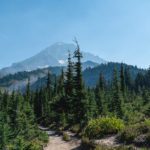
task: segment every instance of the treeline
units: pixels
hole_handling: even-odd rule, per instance
[[[48,142],[48,136],[43,132],[39,130],[37,125],[36,120],[33,109],[33,105],[31,103],[31,94],[29,85],[28,83],[27,89],[24,95],[23,95],[18,92],[14,92],[11,94],[7,92],[0,92],[0,149],[3,150],[38,150],[42,149],[43,145]]]
[[[41,118],[38,123],[45,125],[53,124],[56,126],[60,127],[72,126],[76,124],[80,125],[81,128],[85,126],[90,119],[99,117],[100,116],[115,116],[124,120],[128,123],[135,123],[144,119],[145,118],[150,116],[149,112],[150,108],[150,97],[149,86],[144,86],[140,83],[144,81],[138,79],[141,74],[140,72],[135,79],[133,79],[129,68],[124,67],[124,63],[118,68],[114,68],[113,73],[112,79],[110,82],[106,81],[103,74],[100,73],[98,82],[95,88],[90,88],[86,87],[83,80],[82,71],[82,67],[81,63],[82,55],[78,43],[77,43],[77,48],[72,57],[69,53],[67,70],[65,73],[62,69],[61,77],[55,79],[55,84],[52,84],[51,77],[50,73],[48,73],[47,80],[47,85],[39,90],[37,90],[33,98],[34,112],[37,119]],[[143,73],[142,76],[150,80],[150,74],[148,77],[148,72],[144,75]]]
[[[86,86],[95,87],[95,85],[96,85],[99,78],[99,74],[102,73],[107,83],[109,81],[111,82],[112,81],[112,77],[114,68],[116,68],[118,72],[118,76],[120,71],[121,65],[123,65],[124,71],[125,72],[130,73],[130,77],[132,81],[133,82],[134,82],[136,77],[138,73],[143,74],[141,75],[145,74],[146,70],[147,69],[142,69],[135,67],[137,66],[128,65],[123,63],[107,62],[109,63],[99,65],[99,66],[92,68],[87,68],[83,73],[83,78],[85,82],[85,84]]]

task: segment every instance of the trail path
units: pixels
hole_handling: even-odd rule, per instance
[[[48,128],[38,127],[42,130],[46,132],[49,136],[49,141],[45,148],[43,149],[46,150],[80,150],[81,140],[77,138],[75,134],[68,131],[66,133],[70,136],[71,140],[68,142],[64,141],[62,135],[57,134],[55,131],[49,130]],[[100,140],[95,140],[95,142],[93,143],[100,145],[104,145],[110,147],[117,147],[121,145],[116,142],[116,136],[109,136],[111,137],[107,137]],[[138,150],[138,148],[135,149]]]
[[[43,128],[41,127],[39,128],[45,131],[46,131],[49,136],[49,141],[47,145],[44,149],[45,150],[80,150],[80,147],[79,149],[81,142],[82,141],[78,139],[75,135],[75,134],[72,133],[68,131],[69,132],[65,132],[70,136],[71,140],[68,142],[67,142],[63,140],[61,135],[56,134],[55,131],[51,131],[46,128]]]

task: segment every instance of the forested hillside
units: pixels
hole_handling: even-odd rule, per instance
[[[82,140],[82,144],[87,146],[94,139],[99,139],[109,135],[118,135],[117,139],[119,143],[132,144],[135,146],[140,146],[149,148],[150,144],[150,70],[142,70],[138,71],[137,67],[128,66],[124,64],[110,63],[92,69],[88,69],[84,72],[82,72],[82,54],[80,51],[80,47],[76,41],[77,46],[73,56],[69,53],[68,60],[68,65],[66,70],[61,69],[61,73],[57,78],[53,78],[49,72],[47,73],[46,84],[42,86],[35,91],[31,90],[30,78],[28,81],[25,92],[23,95],[18,92],[13,92],[11,95],[6,92],[0,92],[0,99],[0,149],[16,150],[42,150],[42,147],[47,140],[47,136],[36,127],[39,125],[46,126],[59,131],[63,131],[67,129],[76,132]],[[84,82],[84,77],[91,82],[94,77],[95,87],[90,88],[86,86]],[[74,62],[72,61],[72,57],[75,57]],[[89,85],[94,84],[88,82]],[[99,80],[96,82],[96,78]]]
[[[59,77],[63,68],[65,72],[66,71],[66,67],[47,67],[49,68],[39,69],[34,71],[28,72],[19,72],[15,74],[12,75],[12,74],[6,76],[2,78],[0,78],[0,87],[2,87],[10,91],[16,90],[20,89],[18,90],[24,91],[26,87],[26,84],[29,77],[30,79],[31,89],[34,90],[41,88],[42,86],[46,84],[46,78],[48,71],[49,71],[53,79],[54,78],[59,78]],[[99,79],[99,74],[102,73],[107,83],[108,85],[110,81],[111,83],[113,72],[114,67],[116,67],[118,74],[120,70],[121,63],[114,63],[112,62],[104,64],[99,65],[92,62],[86,62],[81,66],[85,68],[83,70],[82,68],[83,74],[83,80],[85,84],[85,86],[90,87],[95,87]],[[130,77],[132,81],[133,83],[138,73],[145,74],[146,70],[135,67],[130,65],[124,64],[123,65],[124,69],[125,67],[125,71],[127,74],[129,70],[130,74]],[[97,65],[96,66],[96,67],[93,66]]]
[[[106,81],[108,82],[112,80],[112,77],[114,68],[116,68],[116,69],[118,73],[118,76],[120,71],[121,65],[123,65],[126,74],[131,73],[129,74],[132,81],[130,82],[134,82],[135,79],[138,73],[144,74],[146,70],[138,68],[135,66],[129,65],[122,63],[118,63],[110,62],[108,63],[99,65],[99,66],[92,68],[88,68],[83,72],[83,76],[86,86],[94,87],[96,84],[99,78],[99,74],[102,73],[105,78]]]

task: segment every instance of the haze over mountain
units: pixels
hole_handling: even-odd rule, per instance
[[[12,75],[11,74],[6,76],[2,78],[0,78],[0,87],[9,91],[11,91],[15,90],[15,91],[19,90],[24,91],[26,87],[29,77],[30,79],[31,89],[34,90],[39,89],[43,86],[45,86],[47,79],[47,75],[48,71],[50,71],[52,80],[53,83],[55,80],[54,76],[59,77],[60,73],[61,75],[62,68],[63,68],[65,72],[66,68],[67,67],[63,67],[59,66],[61,67],[51,67],[40,69],[35,70],[30,72],[19,72]],[[91,67],[84,70],[83,72],[83,76],[84,82],[87,87],[95,87],[99,79],[100,73],[104,73],[103,74],[107,82],[112,80],[113,70],[116,66],[116,68],[118,72],[120,71],[121,63],[108,63],[106,64],[102,64],[98,66],[91,68]],[[126,68],[129,68],[132,78],[133,79],[135,79],[138,73],[140,73],[144,74],[146,70],[135,67],[135,66],[124,64],[125,69]]]
[[[72,55],[76,47],[74,44],[68,44],[60,42],[58,42],[48,47],[40,52],[34,56],[20,62],[16,63],[14,63],[9,67],[4,68],[0,70],[1,77],[2,76],[12,73],[10,74],[13,74],[20,71],[31,71],[40,68],[45,68],[49,66],[64,66],[67,64],[68,52],[69,50]],[[106,63],[106,61],[101,58],[90,53],[84,52],[82,52],[83,56],[83,67],[84,69],[91,66],[92,67],[96,66],[97,64]],[[84,64],[85,61],[85,66]]]

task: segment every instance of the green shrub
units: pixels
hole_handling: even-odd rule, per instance
[[[26,149],[33,150],[42,150],[42,142],[38,140],[35,140],[31,141],[29,145]]]
[[[47,133],[43,132],[40,131],[40,133],[38,139],[44,143],[48,143],[49,138]]]
[[[144,122],[145,125],[150,128],[150,119],[146,119]]]
[[[63,140],[66,141],[70,141],[70,136],[65,132],[63,132]]]
[[[82,137],[81,142],[81,149],[86,150],[94,150],[96,146],[94,142],[92,141],[87,137]]]
[[[77,124],[73,126],[72,126],[70,130],[74,133],[78,133],[80,130],[80,126],[81,125]]]
[[[148,133],[146,138],[146,142],[148,145],[149,147],[150,145],[150,133]]]
[[[111,118],[107,117],[103,118],[101,118],[95,119],[90,121],[85,129],[84,134],[86,136],[90,138],[90,139],[92,138],[96,139],[94,138],[100,138],[106,135],[115,134],[122,130],[124,128],[124,124],[122,120],[112,117]]]
[[[119,138],[118,138],[120,142],[125,142],[123,143],[129,144],[133,143],[134,139],[139,135],[138,127],[134,125],[130,126],[129,126],[124,129],[119,136]]]
[[[150,127],[149,120],[148,120],[144,121],[144,122],[133,125],[128,126],[121,132],[119,136],[119,141],[121,142],[125,142],[123,143],[129,144],[134,143],[135,139],[136,139],[140,136],[142,135],[146,135],[146,137],[148,137],[147,135],[150,134]]]
[[[97,145],[95,149],[96,150],[135,150],[137,149],[131,146],[127,147],[128,146],[123,146],[115,147],[113,148],[101,145]]]

